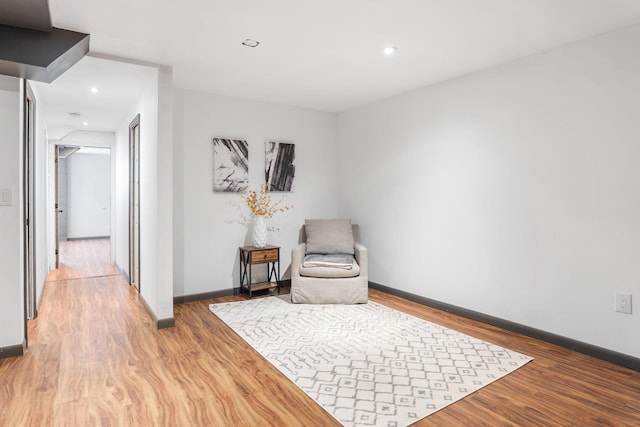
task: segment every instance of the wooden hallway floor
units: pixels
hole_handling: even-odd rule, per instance
[[[63,241],[59,243],[59,268],[50,272],[47,278],[47,282],[92,277],[118,275],[118,271],[110,261],[110,239],[106,238],[99,239],[75,240]]]
[[[0,360],[0,426],[339,426],[335,420],[266,361],[208,310],[208,303],[241,300],[246,296],[235,296],[177,305],[175,309],[176,327],[157,331],[135,292],[119,274],[107,274],[100,264],[93,273],[89,263],[75,269],[91,274],[82,279],[70,273],[53,272],[45,287],[38,319],[29,323],[30,347],[24,356]],[[628,369],[507,331],[426,307],[372,289],[370,296],[373,301],[535,357],[535,361],[415,424],[422,426],[640,426],[640,372]]]

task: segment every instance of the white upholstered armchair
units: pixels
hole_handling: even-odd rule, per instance
[[[291,302],[296,303],[355,304],[368,302],[368,259],[367,250],[360,242],[359,227],[347,219],[334,219],[332,220],[306,220],[300,232],[299,244],[293,248],[291,260]]]

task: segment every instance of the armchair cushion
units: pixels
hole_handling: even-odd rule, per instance
[[[354,254],[354,238],[350,219],[305,219],[306,247],[306,253],[327,254]]]
[[[357,262],[354,259],[352,269],[337,268],[333,267],[321,266],[305,267],[304,265],[300,265],[299,270],[299,276],[327,279],[338,278],[348,278],[357,277],[360,275],[361,269]]]
[[[304,257],[303,264],[304,267],[327,267],[347,269],[353,269],[354,256],[349,254],[309,254]]]

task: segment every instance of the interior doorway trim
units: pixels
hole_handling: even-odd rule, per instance
[[[23,80],[23,89],[24,93],[23,108],[23,202],[24,225],[23,229],[24,249],[24,268],[25,340],[27,340],[27,321],[37,317],[36,291],[36,257],[35,253],[36,233],[36,227],[35,216],[36,208],[35,185],[35,166],[36,114],[36,99],[32,89],[27,80]]]
[[[141,288],[140,277],[140,114],[138,114],[129,125],[129,272],[130,284],[136,287],[139,293]]]
[[[60,213],[63,213],[59,205],[59,184],[59,168],[60,166],[59,161],[60,147],[57,145],[55,145],[54,150],[54,190],[53,188],[54,196],[54,218],[55,224],[54,228],[55,240],[55,269],[59,269],[59,262],[60,258],[59,253],[59,231]]]

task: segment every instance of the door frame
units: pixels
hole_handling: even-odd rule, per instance
[[[140,113],[132,121],[129,126],[129,278],[130,285],[136,286],[139,293],[141,289],[140,276]]]
[[[60,214],[59,205],[59,192],[58,188],[59,184],[59,146],[55,144],[54,149],[54,190],[54,215],[55,227],[54,225],[55,233],[55,269],[59,269],[59,212]]]
[[[36,131],[36,99],[28,80],[23,79],[23,92],[24,96],[23,103],[23,212],[24,218],[23,237],[24,241],[23,248],[24,264],[23,268],[24,280],[24,292],[25,340],[27,340],[27,321],[37,317],[36,274],[36,255],[35,251],[36,237],[36,203],[35,186],[36,182],[35,175],[35,161],[36,153],[35,149]]]

